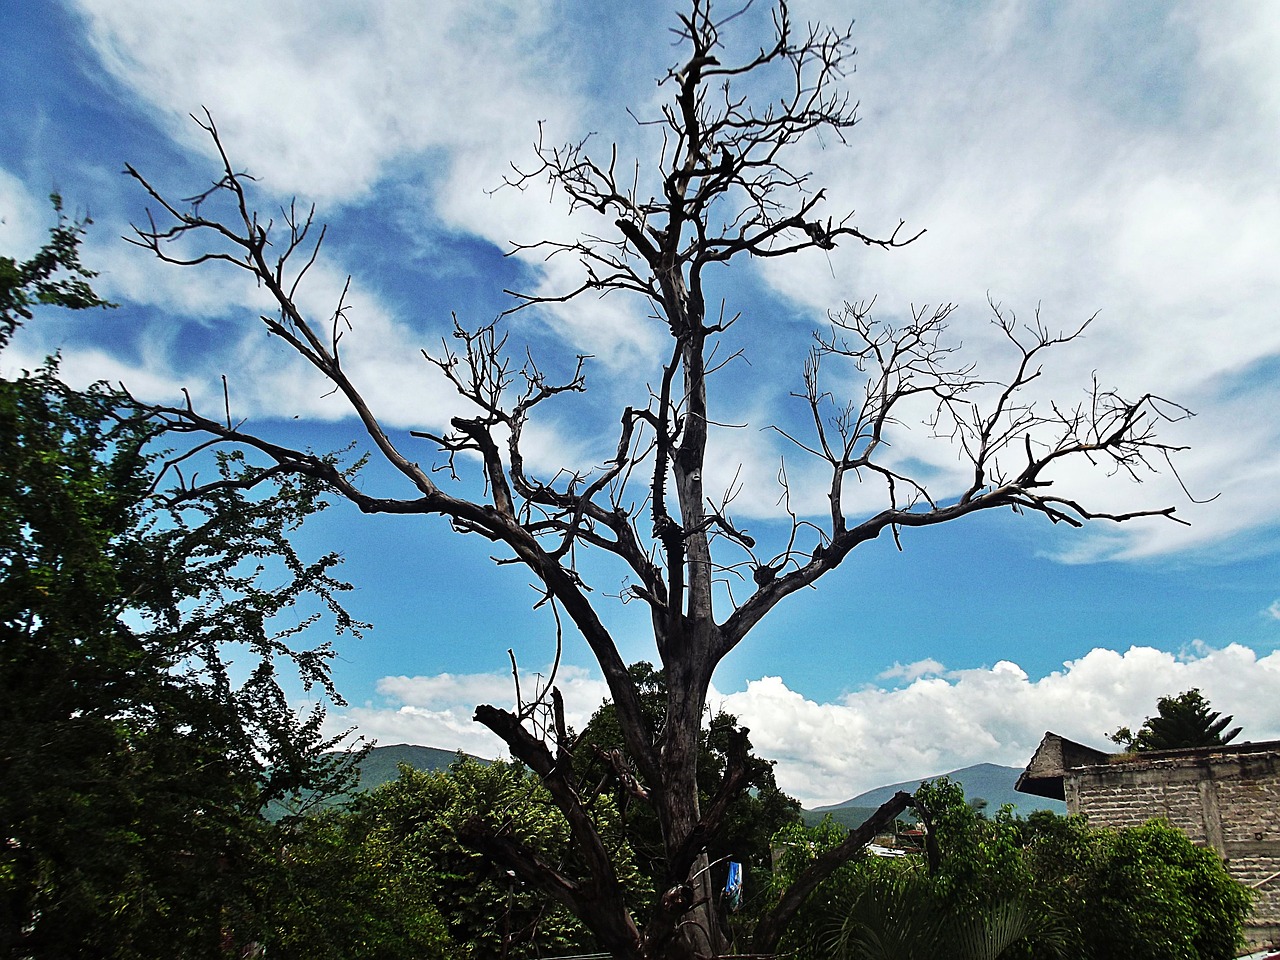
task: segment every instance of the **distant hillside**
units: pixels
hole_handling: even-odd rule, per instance
[[[981,798],[987,802],[987,811],[992,814],[1005,804],[1012,804],[1018,813],[1025,815],[1035,810],[1045,809],[1065,815],[1064,802],[1019,793],[1014,790],[1014,785],[1022,770],[1018,768],[982,763],[946,773],[880,787],[863,793],[839,804],[819,807],[804,812],[806,823],[817,823],[828,812],[839,822],[852,826],[858,825],[899,790],[913,792],[922,780],[944,775],[964,786],[966,798],[970,801]]]
[[[804,824],[810,827],[815,826],[821,822],[828,816],[835,822],[848,829],[852,829],[858,827],[874,813],[877,808],[869,806],[843,806],[841,807],[829,807],[818,810],[802,809],[801,814]],[[910,819],[909,812],[903,819]]]
[[[401,762],[420,771],[433,771],[447,768],[458,760],[459,756],[467,756],[460,752],[408,744],[375,746],[360,764],[359,791],[368,791],[398,777],[398,767]],[[490,762],[472,757],[483,763]]]
[[[1012,804],[1023,816],[1039,808],[1065,814],[1065,803],[1015,792],[1013,786],[1022,769],[982,763],[944,774],[964,786],[967,800],[985,799],[989,813],[993,813],[1006,803]],[[461,752],[408,744],[376,746],[360,764],[359,782],[355,792],[368,791],[397,778],[399,764],[404,763],[418,770],[431,771],[447,768],[459,758]],[[884,802],[901,789],[910,793],[918,787],[920,779],[874,788],[839,804],[802,810],[804,822],[811,827],[829,814],[838,823],[850,828],[860,825]],[[345,802],[350,796],[335,797],[325,805],[336,805]],[[283,808],[268,813],[273,819],[283,814]],[[491,762],[480,758],[472,758],[484,763]]]
[[[462,756],[468,756],[460,752],[408,744],[375,746],[359,765],[359,778],[356,787],[351,793],[334,796],[322,802],[324,807],[340,806],[350,800],[355,793],[366,792],[398,778],[398,767],[402,763],[421,771],[434,771],[448,768]],[[273,802],[266,811],[267,818],[274,821],[289,813],[292,807],[278,802]],[[492,762],[481,758],[470,758],[486,764]]]

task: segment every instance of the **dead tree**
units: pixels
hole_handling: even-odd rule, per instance
[[[1093,385],[1080,403],[1039,405],[1026,397],[1045,353],[1080,333],[1054,334],[1038,320],[1028,327],[994,307],[1012,358],[1011,371],[995,379],[960,361],[941,337],[950,308],[918,310],[896,328],[875,322],[866,306],[846,306],[811,348],[798,397],[808,407],[809,431],[785,431],[800,450],[826,464],[830,477],[825,516],[791,515],[790,536],[769,550],[733,524],[723,492],[704,489],[713,349],[733,336],[723,308],[708,309],[703,275],[738,259],[798,255],[851,242],[891,249],[911,241],[900,226],[882,237],[866,232],[848,215],[826,213],[824,192],[787,164],[791,146],[812,135],[841,138],[856,118],[842,81],[853,51],[849,32],[792,24],[784,1],[774,10],[770,42],[745,58],[731,60],[720,34],[733,17],[714,19],[708,0],[694,0],[678,26],[682,60],[660,81],[670,95],[659,116],[640,121],[662,133],[658,155],[621,165],[615,148],[598,157],[587,143],[538,147],[532,168],[512,167],[510,189],[550,181],[574,208],[590,208],[601,220],[598,236],[531,244],[549,255],[577,258],[583,269],[581,285],[554,297],[516,294],[516,310],[600,294],[640,296],[664,324],[670,341],[646,395],[620,411],[614,456],[594,471],[534,475],[522,454],[522,436],[538,408],[586,390],[583,360],[564,382],[552,382],[532,360],[510,361],[499,323],[455,330],[453,345],[427,357],[472,405],[440,435],[421,432],[447,461],[470,456],[484,466],[484,496],[470,499],[404,451],[410,442],[385,430],[344,368],[339,344],[348,322],[342,302],[329,317],[308,317],[294,298],[324,239],[311,214],[287,208],[279,225],[260,219],[208,116],[202,122],[222,155],[223,167],[211,189],[190,201],[172,202],[132,167],[128,169],[158,206],[132,239],[169,264],[225,261],[251,273],[275,303],[263,324],[325,376],[358,418],[375,452],[414,487],[412,497],[379,496],[359,485],[331,459],[281,445],[232,421],[229,410],[207,415],[190,404],[151,408],[172,432],[244,450],[255,465],[234,478],[187,486],[182,496],[199,497],[222,483],[251,487],[293,474],[313,476],[366,513],[439,514],[458,532],[492,540],[500,563],[521,563],[534,575],[546,601],[589,645],[609,686],[625,736],[627,763],[617,765],[633,795],[656,808],[664,839],[669,878],[647,917],[632,913],[569,759],[573,748],[554,689],[530,707],[479,706],[475,716],[542,778],[569,824],[583,874],[571,877],[504,836],[477,834],[470,841],[574,911],[614,956],[625,958],[716,956],[723,948],[703,849],[744,777],[731,762],[719,795],[704,809],[699,802],[695,768],[708,688],[716,667],[780,601],[832,573],[856,546],[906,527],[929,527],[989,509],[1009,509],[1076,526],[1091,520],[1174,514],[1172,507],[1106,514],[1055,490],[1053,472],[1062,461],[1083,461],[1132,475],[1166,464],[1172,448],[1158,439],[1155,427],[1186,412],[1149,394],[1130,399]],[[628,599],[646,604],[668,691],[665,726],[650,730],[624,661],[575,563],[582,549],[610,555],[629,577]],[[951,441],[967,466],[963,489],[937,493],[886,457],[888,438],[921,403],[929,407],[933,434]],[[772,951],[806,894],[910,801],[901,793],[838,851],[817,861],[759,926],[754,950]],[[845,480],[851,476],[882,482],[886,501],[874,514],[846,515]],[[846,402],[827,390],[822,372],[833,363],[860,370],[862,393]],[[723,577],[737,577],[737,592],[716,589]]]

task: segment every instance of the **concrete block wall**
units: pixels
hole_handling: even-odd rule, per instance
[[[1250,941],[1254,944],[1266,943],[1280,934],[1280,745],[1270,743],[1251,750],[1248,744],[1208,753],[1202,750],[1114,756],[1111,763],[1073,768],[1065,773],[1063,786],[1069,812],[1083,814],[1093,826],[1131,827],[1155,818],[1164,819],[1187,834],[1195,842],[1214,848],[1223,858],[1229,873],[1258,894],[1250,926]]]

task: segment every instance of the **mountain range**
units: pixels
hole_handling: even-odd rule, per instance
[[[912,793],[922,780],[946,776],[964,786],[967,800],[984,800],[988,812],[993,813],[1003,805],[1010,804],[1022,815],[1041,808],[1065,814],[1065,803],[1015,792],[1014,785],[1022,769],[987,763],[981,763],[942,774],[881,786],[855,796],[839,804],[820,806],[803,811],[805,822],[811,826],[829,815],[840,824],[857,826],[900,789]],[[445,769],[463,755],[459,752],[407,744],[374,747],[361,763],[358,790],[367,791],[396,778],[400,763],[425,771]]]
[[[1065,815],[1065,803],[1017,792],[1014,787],[1022,769],[987,763],[980,763],[945,773],[878,787],[858,795],[838,804],[814,807],[803,811],[806,824],[813,825],[829,815],[837,822],[850,827],[859,825],[882,804],[899,791],[913,792],[923,780],[931,780],[943,776],[963,785],[968,802],[985,801],[985,811],[994,813],[1006,804],[1012,805],[1017,813],[1025,815],[1033,811],[1042,809]]]
[[[325,808],[341,806],[351,800],[354,794],[369,791],[398,777],[401,763],[425,772],[446,769],[460,758],[468,755],[462,752],[409,744],[397,744],[385,746],[374,746],[358,764],[358,779],[352,791],[317,799],[311,792],[304,792],[300,801],[272,801],[263,812],[273,822],[316,803]],[[485,765],[492,761],[471,757]]]

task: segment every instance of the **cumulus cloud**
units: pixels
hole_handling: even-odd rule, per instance
[[[780,677],[765,677],[749,683],[744,691],[724,695],[718,703],[750,727],[758,754],[778,760],[776,771],[780,786],[812,805],[840,802],[874,786],[928,776],[982,762],[1024,767],[1046,729],[1103,749],[1109,746],[1105,736],[1122,725],[1135,726],[1154,712],[1157,698],[1197,687],[1224,713],[1233,714],[1250,740],[1280,738],[1280,717],[1271,706],[1280,695],[1280,653],[1260,657],[1248,647],[1232,644],[1221,649],[1194,647],[1180,656],[1141,646],[1121,652],[1098,647],[1045,677],[1032,679],[1016,664],[1001,660],[992,667],[944,670],[935,662],[887,671],[910,681],[900,688],[872,687],[849,694],[836,703],[818,703],[790,689]]]
[[[1198,687],[1219,710],[1233,715],[1249,740],[1280,739],[1280,716],[1271,706],[1280,699],[1280,652],[1264,656],[1236,643],[1217,650],[1199,643],[1178,655],[1136,646],[1122,652],[1099,647],[1044,677],[1032,678],[1014,662],[1002,661],[988,667],[949,670],[936,659],[892,667],[883,672],[881,680],[902,680],[904,685],[869,686],[830,703],[819,703],[789,688],[782,678],[770,675],[748,683],[743,691],[711,693],[710,707],[734,713],[749,729],[757,754],[776,761],[778,784],[810,806],[841,802],[875,786],[934,775],[982,762],[1021,767],[1028,762],[1046,729],[1106,749],[1106,735],[1123,725],[1135,726],[1154,712],[1157,698]],[[384,677],[377,689],[383,700],[355,707],[334,718],[334,725],[356,723],[362,732],[385,743],[405,741],[493,757],[505,755],[505,746],[470,718],[477,703],[510,704],[513,698],[511,677],[495,674]],[[580,730],[608,693],[605,684],[581,668],[562,668],[559,680],[570,725]],[[536,677],[523,679],[524,690],[535,689]]]

